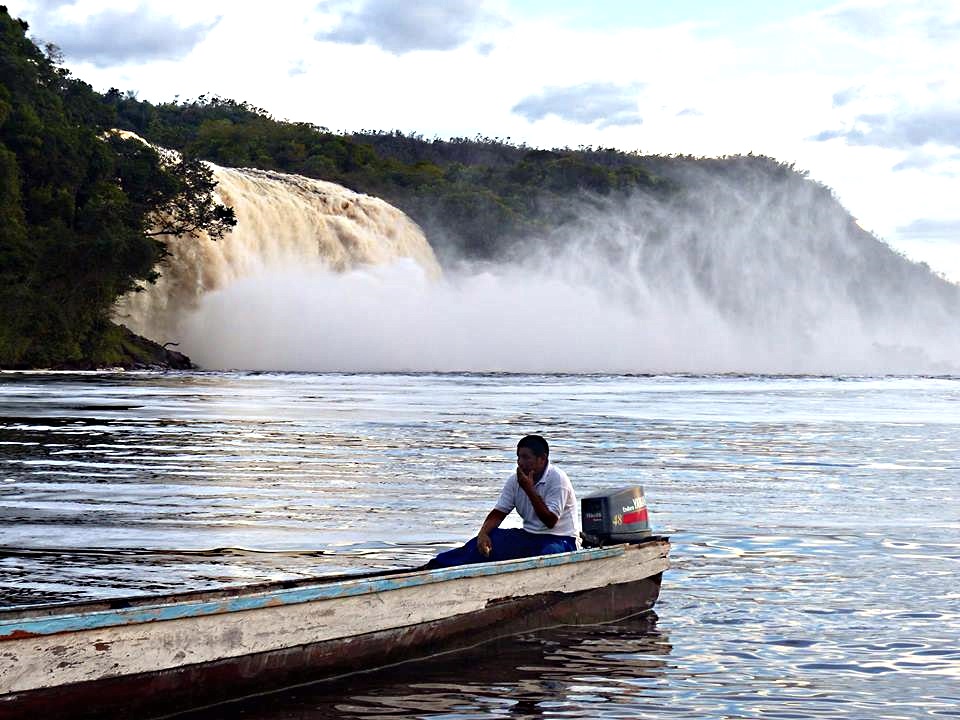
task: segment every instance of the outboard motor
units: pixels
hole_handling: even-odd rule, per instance
[[[633,486],[613,491],[603,491],[581,498],[582,535],[584,547],[599,547],[612,544],[638,542],[651,535],[648,511],[642,486]]]

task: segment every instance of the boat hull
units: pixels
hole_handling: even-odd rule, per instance
[[[104,626],[0,640],[0,681],[22,686],[0,696],[0,718],[39,715],[46,718],[119,717],[150,717],[340,675],[470,647],[503,636],[560,625],[605,622],[651,609],[658,597],[663,569],[667,567],[668,543],[664,540],[615,551],[594,551],[596,557],[568,562],[558,556],[328,584],[307,589],[320,598],[290,603],[291,590],[228,598],[231,606],[255,598],[260,607],[202,614],[217,599],[191,598],[189,613],[177,602],[130,609],[122,613],[89,613],[86,622]],[[56,615],[21,624],[26,630],[58,630]],[[20,650],[19,664],[34,666],[3,674],[12,650]],[[142,621],[150,615],[182,615],[174,618]],[[117,615],[130,621],[117,624]]]

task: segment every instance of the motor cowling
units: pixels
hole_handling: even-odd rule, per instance
[[[643,488],[639,486],[632,486],[613,491],[603,491],[581,498],[582,535],[585,547],[596,547],[618,543],[637,542],[651,535],[649,516]]]

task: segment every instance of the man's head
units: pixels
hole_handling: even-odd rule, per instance
[[[548,463],[549,457],[549,445],[543,437],[538,435],[527,435],[520,440],[517,446],[518,467],[525,473],[532,472],[535,478],[541,477]]]

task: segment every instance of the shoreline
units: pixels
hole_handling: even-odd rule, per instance
[[[90,358],[53,364],[46,367],[16,366],[0,367],[0,372],[84,372],[129,370],[134,371],[201,370],[186,354],[168,348],[148,338],[138,335],[122,324],[115,324],[111,329],[110,348],[102,358]]]

